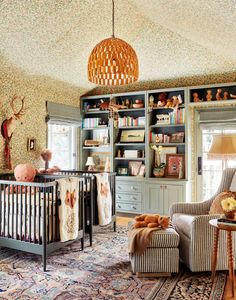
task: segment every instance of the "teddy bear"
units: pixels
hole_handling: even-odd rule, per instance
[[[159,94],[158,97],[158,101],[157,105],[160,107],[165,107],[167,101],[166,96],[167,94],[164,92],[163,92]]]
[[[166,103],[165,108],[172,108],[173,106],[173,99],[171,98],[172,99],[167,99]]]
[[[151,228],[157,227],[164,229],[168,228],[170,223],[170,218],[166,216],[161,216],[157,214],[149,215],[145,214],[141,214],[143,215],[137,216],[135,218],[136,223],[134,224],[134,228],[146,227]]]

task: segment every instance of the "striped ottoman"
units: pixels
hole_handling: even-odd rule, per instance
[[[164,230],[158,230],[153,232],[149,247],[145,251],[142,255],[134,254],[130,254],[130,258],[132,270],[133,273],[140,277],[143,276],[153,277],[160,276],[169,276],[173,273],[178,273],[179,269],[179,235],[173,228],[169,228]]]

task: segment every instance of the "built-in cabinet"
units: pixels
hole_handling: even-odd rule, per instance
[[[212,106],[225,102],[235,102],[236,96],[235,84],[219,84],[219,86],[205,86],[185,88],[173,88],[133,92],[109,95],[101,95],[81,98],[81,108],[83,115],[83,122],[81,138],[81,149],[82,153],[80,165],[80,169],[86,169],[87,156],[92,156],[99,171],[103,171],[107,156],[110,161],[111,171],[117,172],[116,187],[116,206],[118,212],[139,214],[144,212],[153,213],[167,214],[172,203],[190,201],[186,199],[190,194],[188,189],[190,180],[191,168],[190,154],[193,152],[190,148],[190,122],[188,114],[191,107],[201,105]],[[158,159],[156,149],[161,150],[162,159],[167,158],[166,154],[182,157],[181,170],[176,177],[176,163],[171,170],[164,169],[163,177],[157,177],[158,169],[156,167]],[[135,174],[135,166],[142,166],[142,172],[145,167],[145,173]],[[95,145],[85,144],[95,140],[99,143]],[[113,107],[111,111],[109,104]]]
[[[130,179],[128,180],[124,178],[120,179],[117,179],[116,184],[116,205],[117,211],[131,213],[141,213],[144,211],[145,185],[144,179]]]
[[[147,181],[145,184],[145,206],[144,208],[145,212],[150,213],[157,213],[161,214],[168,215],[170,206],[172,204],[176,202],[183,202],[185,198],[186,183],[185,182],[181,182],[169,183],[165,181],[156,182],[152,181]]]

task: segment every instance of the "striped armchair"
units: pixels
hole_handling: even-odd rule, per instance
[[[211,205],[216,195],[223,191],[229,189],[233,176],[236,171],[236,169],[226,169],[223,173],[220,185],[215,195],[210,199],[206,201],[195,203],[176,203],[171,206],[170,210],[170,214],[173,226],[180,236],[180,258],[189,268],[192,272],[207,271],[211,271],[211,256],[213,248],[214,234],[214,228],[209,223],[209,219],[214,219],[219,217],[219,215],[209,215],[208,213]],[[226,233],[221,230],[220,232],[217,270],[228,270],[227,253],[227,238]],[[235,256],[234,268],[236,265],[236,235],[234,232],[234,258]]]

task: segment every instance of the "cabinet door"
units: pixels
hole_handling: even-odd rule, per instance
[[[155,213],[162,214],[163,212],[163,185],[157,184],[146,184],[145,190],[146,190],[144,199],[145,205],[145,212],[148,213]]]
[[[166,215],[169,215],[169,209],[172,204],[178,202],[183,202],[184,200],[184,189],[182,185],[164,185],[163,188],[163,195],[164,205],[164,209],[163,213]]]

